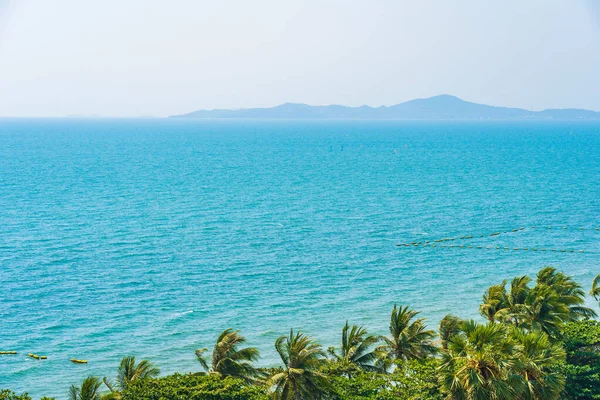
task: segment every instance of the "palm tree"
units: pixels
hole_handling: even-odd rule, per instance
[[[592,288],[590,292],[590,296],[591,294],[596,300],[600,301],[600,274],[598,274],[594,279],[592,284]]]
[[[551,343],[547,335],[539,330],[527,331],[520,328],[495,323],[480,324],[473,321],[462,323],[461,332],[450,340],[447,349],[442,351],[442,363],[439,369],[442,388],[448,394],[448,398],[469,400],[490,399],[514,399],[553,400],[559,397],[564,387],[564,378],[555,367],[565,359],[565,353],[561,346]]]
[[[143,360],[136,365],[134,356],[126,356],[121,361],[117,371],[116,384],[113,384],[106,376],[103,379],[104,384],[108,387],[112,394],[111,398],[120,398],[120,392],[128,388],[131,383],[139,379],[142,379],[156,377],[160,372],[159,368],[155,367],[153,363],[147,360]]]
[[[419,313],[411,309],[407,306],[403,307],[398,307],[395,303],[390,320],[390,337],[382,337],[383,344],[376,349],[383,357],[380,361],[383,367],[389,366],[389,362],[395,360],[400,360],[421,359],[436,353],[437,349],[433,344],[432,340],[436,335],[433,330],[427,330],[423,318],[414,319]]]
[[[442,387],[450,399],[478,400],[491,399],[508,399],[515,398],[515,391],[511,384],[508,372],[512,362],[511,357],[513,346],[506,336],[506,327],[501,324],[488,323],[480,324],[473,321],[462,323],[462,332],[451,339],[448,344],[448,349],[442,352],[442,363],[439,368]]]
[[[571,312],[569,307],[561,301],[560,297],[551,287],[537,286],[530,293],[524,305],[520,309],[518,318],[522,321],[521,327],[531,330],[539,330],[547,334],[552,337],[556,337],[564,323],[570,319]]]
[[[327,392],[329,385],[327,377],[318,370],[325,363],[324,354],[320,345],[310,337],[299,332],[295,334],[291,329],[289,336],[280,336],[275,343],[275,348],[284,364],[283,371],[275,374],[268,380],[267,386],[273,389],[273,398],[281,400],[308,400],[317,399]]]
[[[522,322],[522,315],[524,311],[524,308],[531,290],[529,286],[531,279],[527,276],[520,276],[512,279],[509,292],[506,293],[505,300],[505,308],[497,312],[496,319],[499,321],[512,324],[518,327]]]
[[[480,311],[481,315],[485,317],[489,322],[494,322],[496,319],[496,314],[501,310],[506,309],[506,281],[504,281],[499,285],[493,285],[487,289],[483,296],[483,302],[480,306]]]
[[[510,324],[528,329],[538,329],[553,337],[557,334],[562,324],[569,321],[596,316],[595,311],[583,306],[585,294],[579,285],[569,277],[551,267],[545,267],[538,272],[534,288],[529,287],[530,279],[526,276],[514,278],[511,282],[510,290],[506,292],[506,280],[502,284],[490,287],[483,296],[483,302],[480,306],[480,313],[491,322],[497,321]]]
[[[585,302],[585,293],[579,284],[570,277],[552,267],[545,267],[538,272],[536,282],[536,287],[533,289],[539,288],[548,287],[555,291],[558,296],[559,303],[569,308],[568,321],[574,321],[583,318],[591,318],[597,315],[592,309],[582,306]]]
[[[251,382],[262,376],[262,372],[251,364],[260,358],[260,354],[258,349],[250,347],[239,349],[239,346],[244,344],[248,340],[237,331],[232,329],[226,329],[218,337],[211,355],[211,362],[210,367],[204,354],[209,350],[205,348],[196,350],[195,354],[197,359],[205,370],[212,374],[216,374],[223,377],[230,376],[239,378]]]
[[[518,326],[521,322],[519,317],[524,303],[530,290],[528,285],[531,280],[528,276],[523,276],[512,279],[510,286],[510,291],[506,292],[506,279],[499,285],[493,285],[484,293],[483,302],[480,306],[480,312],[488,321],[493,322],[497,321],[500,322],[510,323]]]
[[[514,370],[518,375],[520,382],[515,386],[520,392],[518,398],[551,400],[559,398],[565,383],[565,377],[553,367],[565,360],[565,350],[559,345],[552,344],[546,334],[538,331],[527,332],[520,329],[513,329],[510,333],[511,339],[515,341]]]
[[[81,387],[71,386],[69,392],[69,400],[100,400],[100,395],[98,391],[102,383],[100,379],[93,376],[89,376],[82,381]]]
[[[378,353],[372,347],[379,342],[379,338],[373,335],[369,335],[365,328],[357,325],[350,326],[347,320],[342,330],[342,337],[339,354],[334,349],[330,347],[329,352],[335,360],[349,366],[354,366],[367,371],[378,371],[381,369],[372,364],[379,358]]]
[[[448,314],[440,321],[439,330],[439,335],[442,349],[447,349],[448,341],[453,337],[460,333],[461,330],[462,320],[454,315]]]

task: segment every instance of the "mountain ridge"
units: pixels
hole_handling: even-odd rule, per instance
[[[532,111],[520,108],[494,106],[466,101],[451,95],[445,94],[426,98],[416,99],[390,106],[373,107],[366,105],[352,107],[337,105],[313,106],[301,103],[284,103],[277,106],[265,108],[221,109],[205,110],[199,110],[183,114],[170,116],[169,118],[231,119],[378,119],[444,120],[461,119],[556,119],[600,119],[600,112],[582,109],[569,108],[565,109],[547,109],[539,111]]]

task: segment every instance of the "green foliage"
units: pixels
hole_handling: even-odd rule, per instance
[[[420,360],[412,360],[400,362],[392,375],[379,372],[371,372],[358,369],[350,377],[337,373],[335,361],[323,371],[330,377],[331,385],[331,391],[325,398],[339,400],[357,400],[361,399],[374,400],[390,400],[394,399],[407,400],[440,400],[444,397],[441,393],[436,370],[439,365],[438,359],[432,358]]]
[[[399,364],[392,376],[394,383],[393,388],[397,399],[414,400],[422,399],[433,400],[444,399],[438,377],[438,369],[440,365],[439,359],[435,358],[428,358],[426,359],[405,361]]]
[[[570,277],[552,267],[544,267],[538,273],[536,279],[536,288],[547,288],[554,292],[558,297],[558,302],[567,307],[569,310],[568,321],[574,321],[586,318],[591,318],[597,316],[593,310],[583,306],[585,299],[585,293],[579,284]]]
[[[120,400],[122,399],[122,395],[121,392],[117,391],[113,391],[111,392],[103,393],[100,399],[101,400]]]
[[[483,302],[480,307],[480,312],[489,322],[500,322],[531,330],[539,330],[555,338],[559,333],[562,325],[567,322],[595,316],[595,311],[583,306],[585,294],[580,285],[575,282],[571,278],[551,267],[545,267],[538,272],[534,288],[529,286],[531,279],[526,276],[516,277],[511,281],[510,290],[506,289],[506,280],[501,284],[490,287],[483,296]]]
[[[330,379],[331,389],[327,398],[331,399],[340,400],[390,400],[396,398],[390,388],[390,380],[389,375],[369,372],[359,370],[349,378],[345,376],[332,376]]]
[[[514,328],[509,330],[509,339],[515,343],[514,353],[509,357],[512,362],[510,374],[515,374],[514,386],[520,398],[533,399],[557,399],[564,388],[565,382],[564,376],[556,370],[558,365],[565,361],[565,352],[561,345],[551,343],[547,335],[539,331],[525,331],[521,329]]]
[[[448,344],[448,349],[442,353],[442,364],[440,368],[440,377],[443,389],[451,398],[462,399],[489,399],[494,398],[505,399],[514,398],[513,390],[508,380],[508,371],[509,357],[513,350],[513,345],[508,339],[506,333],[507,329],[504,325],[491,323],[485,324],[479,324],[473,321],[463,323],[462,333],[452,338]]]
[[[439,333],[440,341],[442,349],[446,349],[449,340],[453,337],[460,333],[460,328],[463,321],[459,318],[453,315],[447,314],[440,322],[439,329]]]
[[[419,313],[406,306],[405,307],[394,305],[390,319],[390,337],[382,337],[383,344],[376,349],[379,353],[383,355],[382,362],[382,367],[386,370],[389,366],[391,361],[397,360],[398,361],[416,359],[421,359],[436,354],[437,348],[432,341],[435,336],[434,330],[427,330],[423,318],[414,319]]]
[[[100,400],[99,388],[103,382],[98,378],[93,376],[89,376],[84,379],[80,387],[72,385],[69,390],[69,400]]]
[[[12,391],[7,389],[3,390],[0,390],[0,400],[31,400],[31,397],[26,393],[21,394],[23,395],[18,395]]]
[[[440,400],[444,397],[441,393],[436,370],[440,362],[434,358],[419,360],[412,360],[399,362],[394,372],[390,374],[362,370],[355,366],[351,374],[346,374],[346,367],[338,361],[332,361],[322,370],[330,379],[330,391],[322,398],[336,400],[357,400],[361,399],[372,400],[390,400],[394,399],[407,400]]]
[[[229,377],[222,377],[215,375],[182,375],[176,374],[165,377],[144,379],[135,381],[123,392],[122,400],[265,400],[269,399],[265,388],[260,386],[248,385],[241,379]]]
[[[261,377],[260,370],[253,366],[253,362],[258,360],[260,356],[258,349],[250,347],[241,349],[238,347],[246,342],[246,338],[233,329],[226,329],[218,337],[211,355],[210,367],[205,355],[209,349],[204,348],[196,350],[196,358],[205,370],[212,374],[236,377],[251,382]]]
[[[369,335],[365,328],[357,325],[350,326],[347,320],[342,330],[342,337],[339,350],[333,348],[327,349],[333,359],[338,361],[340,365],[345,365],[348,374],[352,370],[354,366],[360,369],[368,371],[377,371],[381,369],[373,364],[380,358],[380,354],[373,348],[380,340],[377,336]]]
[[[280,336],[275,343],[275,347],[283,363],[283,370],[270,377],[266,387],[273,388],[273,398],[282,400],[303,399],[309,400],[321,398],[329,389],[328,377],[319,370],[326,365],[326,359],[320,345],[310,337],[300,333],[295,334],[291,329],[289,336]]]
[[[350,378],[356,375],[360,375],[360,374],[365,371],[355,364],[350,363],[342,359],[336,359],[334,358],[329,360],[321,367],[321,371],[328,376],[342,376]]]
[[[134,356],[126,356],[121,361],[117,371],[116,384],[106,377],[103,378],[103,382],[110,391],[110,393],[106,394],[101,397],[101,400],[117,400],[121,398],[120,392],[128,387],[133,381],[140,379],[144,379],[158,376],[160,372],[159,368],[155,367],[154,364],[147,360],[143,360],[136,365]]]
[[[117,379],[118,387],[122,390],[126,389],[132,382],[138,379],[142,379],[159,376],[160,370],[147,360],[142,360],[136,365],[134,356],[127,356],[122,359],[117,371]]]
[[[561,365],[560,371],[566,378],[566,386],[563,395],[563,399],[583,400],[600,399],[600,324],[596,321],[588,320],[584,321],[572,322],[565,325],[562,331],[562,339],[564,347],[566,351],[566,362]]]
[[[594,279],[592,283],[592,287],[590,293],[596,300],[600,301],[600,274],[598,274]]]
[[[0,400],[32,400],[32,398],[26,393],[19,395],[12,391],[7,389],[3,389],[5,390],[0,390]],[[43,400],[56,400],[53,398],[45,397],[45,396],[40,399]]]
[[[551,400],[558,398],[564,386],[564,376],[555,370],[564,361],[565,353],[561,346],[551,342],[546,334],[540,331],[528,331],[508,325],[494,323],[480,324],[472,320],[462,324],[462,332],[450,339],[447,349],[442,352],[442,363],[439,370],[443,390],[450,398],[476,400],[495,398],[500,399],[528,399]]]
[[[7,389],[3,389],[5,390],[0,390],[0,400],[32,400],[30,396],[26,393],[19,395],[12,391]],[[45,397],[41,399],[44,400],[55,400]]]

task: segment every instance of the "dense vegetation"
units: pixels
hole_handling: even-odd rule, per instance
[[[311,337],[293,330],[275,340],[275,348],[281,359],[281,365],[268,370],[255,365],[261,355],[255,347],[244,347],[246,339],[240,332],[229,328],[219,335],[212,349],[202,348],[196,351],[196,358],[204,371],[192,374],[158,377],[160,371],[146,359],[137,363],[134,357],[125,357],[118,367],[115,380],[90,376],[68,392],[70,400],[182,400],[186,399],[243,400],[279,399],[283,400],[428,399],[478,400],[483,399],[600,399],[600,327],[594,311],[584,306],[585,293],[580,285],[564,274],[548,266],[539,271],[534,282],[527,276],[518,277],[491,287],[485,292],[479,310],[485,321],[463,320],[451,314],[443,318],[437,331],[429,329],[417,312],[405,306],[394,305],[390,318],[389,334],[384,336],[373,335],[364,327],[346,323],[341,332],[340,345],[325,350]],[[30,400],[30,396],[0,391],[0,400]],[[600,301],[600,274],[592,283],[591,295]]]

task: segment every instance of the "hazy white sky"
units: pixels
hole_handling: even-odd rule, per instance
[[[538,109],[560,107],[574,107],[600,110],[600,0],[508,0],[498,1],[301,0],[206,1],[196,0],[0,0],[0,116],[59,116],[73,114],[95,114],[111,116],[167,115],[201,109],[270,106],[285,102],[300,102],[312,104],[389,105],[415,98],[447,93],[475,102]]]

